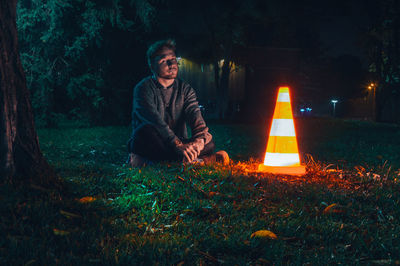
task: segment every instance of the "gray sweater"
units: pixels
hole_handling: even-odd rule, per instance
[[[146,77],[136,85],[134,89],[132,119],[132,124],[133,128],[132,139],[135,139],[135,133],[142,127],[146,125],[151,125],[158,131],[162,139],[168,144],[173,145],[178,139],[188,139],[188,134],[186,124],[190,126],[192,134],[192,139],[203,138],[206,144],[210,142],[212,137],[201,114],[194,89],[187,83],[179,79],[175,79],[171,96],[168,103],[165,103],[165,93],[163,93],[164,87],[153,77]]]

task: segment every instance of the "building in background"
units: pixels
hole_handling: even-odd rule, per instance
[[[297,88],[299,77],[299,49],[262,47],[241,48],[234,53],[229,80],[229,101],[227,113],[227,118],[235,120],[244,120],[248,122],[263,122],[266,116],[273,111],[274,103],[276,96],[277,88],[282,85],[288,85],[294,88],[292,91],[294,95],[302,95]],[[217,96],[215,82],[214,66],[211,64],[200,64],[181,57],[180,64],[180,77],[190,83],[195,89],[205,117],[210,118],[217,118]],[[296,106],[299,101],[294,100]]]

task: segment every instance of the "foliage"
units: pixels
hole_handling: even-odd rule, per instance
[[[393,140],[399,137],[398,126],[362,122],[314,119],[301,121],[298,127],[301,151],[315,155],[307,160],[308,174],[304,177],[276,176],[251,172],[261,160],[265,135],[263,128],[246,125],[209,125],[219,147],[227,150],[235,160],[230,166],[215,165],[203,167],[190,166],[184,167],[178,164],[156,164],[140,169],[132,169],[121,165],[126,158],[125,142],[131,131],[125,127],[115,127],[43,129],[39,132],[43,150],[49,160],[66,182],[67,190],[62,194],[39,187],[4,184],[0,185],[0,233],[6,237],[0,239],[0,264],[7,264],[170,264],[224,264],[229,265],[268,264],[321,264],[332,263],[352,264],[399,263],[399,256],[400,212],[397,204],[400,199],[399,167],[398,146]]]
[[[399,43],[400,25],[400,7],[399,2],[394,0],[376,1],[371,0],[366,2],[366,11],[368,15],[368,23],[362,36],[363,46],[368,57],[369,71],[372,73],[370,81],[376,83],[376,105],[377,119],[398,122],[400,122],[398,114],[400,110],[398,107],[400,100],[400,47]],[[387,114],[383,113],[386,109]]]
[[[27,78],[27,84],[31,91],[33,104],[36,116],[41,123],[47,126],[53,126],[60,114],[86,119],[96,122],[112,118],[107,116],[108,113],[128,113],[119,109],[122,96],[120,90],[125,89],[127,96],[129,88],[121,88],[118,81],[119,77],[108,74],[124,67],[124,61],[114,61],[125,55],[116,53],[115,49],[119,49],[121,40],[128,39],[130,43],[140,37],[137,32],[141,26],[150,27],[150,18],[154,9],[149,3],[143,0],[129,1],[118,0],[108,1],[93,1],[71,0],[66,1],[52,0],[20,0],[18,4],[18,16],[17,23],[19,34],[20,52]],[[114,106],[114,110],[110,110],[109,106]],[[138,36],[133,38],[134,33]]]

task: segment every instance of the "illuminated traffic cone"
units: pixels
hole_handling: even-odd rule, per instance
[[[259,165],[258,171],[280,174],[297,175],[301,175],[305,174],[305,167],[300,164],[300,159],[297,142],[292,111],[290,100],[289,87],[280,87],[273,116],[273,119],[270,131],[264,163]]]

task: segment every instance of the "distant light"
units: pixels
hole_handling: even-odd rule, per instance
[[[339,100],[334,100],[336,99],[330,101],[333,103],[337,103],[338,101]]]
[[[309,112],[312,111],[312,108],[307,108],[305,109]]]
[[[300,111],[303,112],[306,110],[303,108],[301,108]]]

